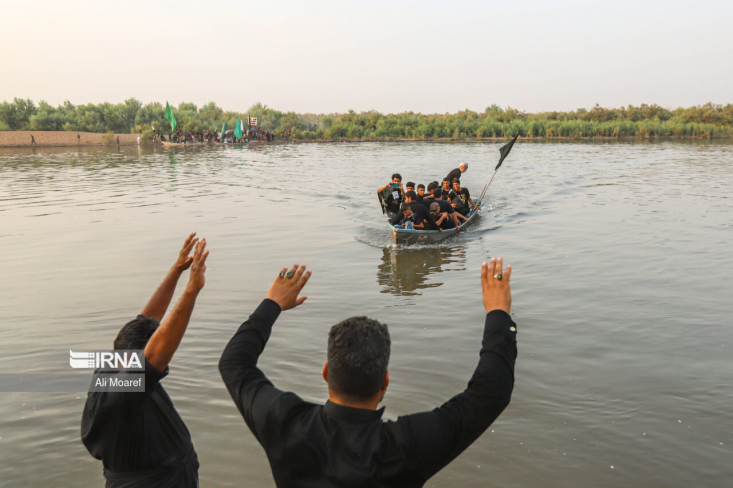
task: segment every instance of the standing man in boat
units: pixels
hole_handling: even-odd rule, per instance
[[[444,181],[452,182],[455,178],[461,179],[462,173],[466,171],[468,168],[468,163],[462,163],[459,167],[452,170],[449,173]]]
[[[168,487],[198,488],[198,459],[188,430],[160,381],[168,375],[168,366],[185,333],[198,295],[205,283],[206,260],[208,256],[205,238],[199,241],[193,232],[186,239],[175,263],[139,315],[121,328],[114,342],[114,350],[144,350],[144,392],[90,392],[84,408],[81,426],[81,437],[83,443],[92,456],[103,461],[103,471],[107,488],[139,488]],[[188,284],[172,311],[164,317],[181,274],[191,268]],[[133,370],[116,373],[123,378]]]
[[[377,192],[382,203],[390,219],[399,213],[401,204],[404,200],[404,189],[402,183],[402,178],[400,174],[396,173],[392,175],[392,181],[386,185],[380,188]],[[389,188],[390,192],[384,192]]]
[[[219,371],[231,396],[248,426],[267,454],[276,486],[371,487],[421,487],[433,476],[456,458],[481,436],[509,404],[514,384],[514,369],[517,352],[517,327],[511,317],[510,265],[503,271],[501,257],[481,266],[480,283],[485,311],[483,327],[476,322],[476,348],[480,349],[478,363],[466,388],[437,408],[387,421],[381,419],[385,408],[378,408],[389,385],[388,365],[391,351],[391,340],[387,325],[363,316],[350,317],[332,326],[328,334],[327,359],[321,373],[328,386],[328,400],[324,404],[305,401],[295,393],[277,389],[257,365],[280,314],[302,304],[307,298],[299,295],[311,276],[304,265],[283,268],[274,281],[265,299],[236,332],[226,347],[219,362]],[[476,289],[471,295],[478,299]],[[288,332],[275,329],[276,334]]]

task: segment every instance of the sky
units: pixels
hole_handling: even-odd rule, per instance
[[[118,103],[130,97],[146,102],[192,102],[200,106],[212,100],[225,110],[244,111],[257,100],[279,110],[306,113],[340,113],[351,109],[358,111],[444,113],[467,109],[481,111],[492,104],[530,112],[657,103],[667,108],[733,101],[733,0],[722,1],[582,1],[578,0],[534,1],[310,1],[304,0],[195,2],[186,0],[149,2],[0,0],[0,102],[18,97],[59,104],[68,99],[74,104],[107,102]]]

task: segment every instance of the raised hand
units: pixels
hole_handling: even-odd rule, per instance
[[[189,287],[191,287],[198,291],[204,287],[205,283],[206,260],[209,254],[209,251],[204,251],[206,246],[206,240],[205,238],[196,243],[193,255],[191,258],[191,268],[189,280]]]
[[[280,306],[283,311],[291,309],[300,305],[308,298],[306,296],[298,297],[299,294],[309,279],[312,273],[311,269],[306,272],[306,266],[295,264],[289,271],[284,267],[275,279],[269,290],[266,298],[273,300]]]
[[[505,271],[502,273],[503,260],[500,258],[492,258],[488,264],[484,262],[481,269],[481,280],[483,296],[483,303],[487,313],[493,310],[502,310],[509,314],[512,300],[510,285],[510,279],[512,270],[512,266],[507,266]]]
[[[174,268],[180,272],[187,270],[191,265],[193,261],[193,257],[189,255],[194,246],[198,240],[195,236],[197,232],[193,232],[185,239],[183,246],[180,251],[177,259],[175,265],[174,263]]]

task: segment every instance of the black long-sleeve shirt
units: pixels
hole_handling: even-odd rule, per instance
[[[258,358],[263,351],[281,307],[267,298],[239,329],[226,347],[219,363],[221,375],[234,401],[248,426],[265,450],[278,487],[420,487],[431,477],[454,459],[482,434],[509,403],[514,383],[513,373],[516,356],[516,326],[508,314],[498,310],[487,313],[479,362],[466,390],[434,410],[399,417],[396,421],[381,421],[383,409],[374,410],[346,407],[329,401],[324,405],[304,401],[295,394],[277,389],[257,367]]]
[[[160,381],[168,374],[168,368],[162,373],[145,360],[145,392],[90,392],[84,408],[81,426],[81,437],[83,443],[92,456],[103,461],[106,488],[197,487],[199,462],[188,430]],[[122,376],[139,372],[131,370],[116,372]]]

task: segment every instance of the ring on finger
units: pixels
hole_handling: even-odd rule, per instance
[[[291,278],[293,277],[293,273],[290,271],[289,271],[285,274],[285,278]]]
[[[286,275],[282,272],[281,272],[277,275],[281,278],[284,278],[285,276]]]
[[[494,275],[494,278],[497,280],[502,280],[503,275],[501,274],[503,273],[498,273]]]

